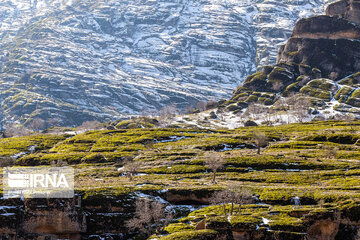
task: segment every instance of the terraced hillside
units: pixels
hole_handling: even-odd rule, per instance
[[[91,131],[74,136],[68,135],[43,135],[0,139],[0,151],[3,167],[14,164],[23,166],[46,165],[70,165],[75,168],[77,198],[68,202],[32,199],[18,200],[1,200],[1,218],[3,223],[0,227],[1,237],[10,236],[15,232],[28,236],[65,236],[71,239],[118,239],[127,239],[136,235],[143,239],[150,237],[140,230],[128,231],[125,223],[135,215],[135,199],[145,198],[167,205],[175,214],[174,218],[164,230],[158,233],[158,239],[357,239],[360,226],[360,176],[360,122],[325,121],[275,126],[264,126],[241,128],[234,130],[172,129],[124,129]],[[210,206],[216,194],[226,189],[235,192],[246,192],[251,196],[248,202],[235,205],[234,212],[230,214],[231,205],[228,200]],[[213,174],[207,161],[216,155],[223,165],[216,174],[216,182],[212,182]],[[129,159],[138,166],[131,179],[126,175]],[[257,149],[259,135],[265,135],[267,139],[259,155]],[[45,210],[44,205],[54,210]],[[48,223],[43,219],[52,219]]]

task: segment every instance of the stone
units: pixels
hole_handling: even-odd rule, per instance
[[[348,20],[359,25],[360,25],[360,1],[356,0],[341,0],[343,1],[338,1],[329,5],[326,9],[326,15],[331,16],[340,16],[347,20]]]
[[[246,121],[244,124],[245,128],[246,127],[258,126],[258,124],[256,122],[249,120],[250,121]]]
[[[336,16],[331,16],[321,15],[315,17],[304,19],[299,20],[296,24],[293,31],[292,38],[307,38],[318,39],[322,38],[329,39],[360,39],[360,27],[354,24],[343,18]]]
[[[280,48],[277,59],[277,65],[281,63],[304,66],[308,66],[312,69],[316,68],[320,70],[322,74],[316,73],[308,74],[313,78],[323,77],[337,80],[354,73],[360,71],[360,38],[360,26],[356,25],[340,15],[334,14],[331,16],[323,15],[299,20],[295,26],[292,35],[284,46]],[[336,13],[340,11],[341,3],[337,3],[329,12]],[[307,73],[309,68],[305,69],[299,67],[302,73]]]
[[[199,222],[197,224],[195,228],[195,230],[204,230],[206,226],[206,223],[204,218],[203,220],[202,220]]]

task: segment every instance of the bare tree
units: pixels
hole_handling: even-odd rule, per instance
[[[244,112],[241,117],[247,119],[256,119],[258,115],[263,113],[263,112],[267,110],[267,107],[262,104],[253,103],[249,105]]]
[[[31,134],[31,131],[26,128],[23,126],[15,124],[7,124],[3,127],[5,127],[5,136],[8,137],[13,137],[26,136]]]
[[[300,123],[307,119],[309,116],[309,110],[311,106],[311,103],[308,97],[304,96],[296,96],[298,97],[293,97],[293,99],[290,99],[290,100],[292,104],[291,108],[292,108],[294,115]]]
[[[197,103],[197,108],[201,111],[205,111],[207,107],[207,103],[203,101],[201,101]]]
[[[261,148],[267,146],[268,142],[268,140],[265,134],[261,132],[254,132],[253,134],[253,138],[257,146],[257,154],[260,154],[261,152]]]
[[[299,85],[301,87],[305,86],[311,79],[309,76],[304,76],[300,82]]]
[[[9,167],[15,165],[16,160],[14,158],[7,156],[4,156],[0,157],[0,167]]]
[[[131,181],[133,180],[133,176],[135,176],[138,172],[141,166],[141,162],[140,161],[136,161],[134,158],[130,157],[125,160],[125,163],[123,167],[123,171],[125,172],[129,179],[129,181]]]
[[[213,109],[217,108],[218,104],[218,102],[216,100],[213,99],[209,100],[206,104],[206,110]]]
[[[173,218],[172,210],[166,208],[166,206],[160,202],[156,201],[152,201],[148,199],[138,199],[136,202],[136,211],[135,216],[126,223],[126,227],[131,231],[140,231],[148,236],[154,234],[159,234],[163,232],[165,228],[170,222]]]
[[[160,114],[159,118],[160,124],[164,126],[168,126],[174,118],[176,116],[177,110],[175,106],[173,105],[169,105],[164,107],[160,110]]]
[[[356,119],[354,115],[351,113],[347,113],[345,116],[344,114],[340,120],[346,121],[350,127],[350,132],[354,133],[356,132],[354,126],[355,126],[354,123],[355,119]]]
[[[195,114],[193,113],[197,110],[191,105],[190,105],[186,107],[183,112],[185,114]]]
[[[215,185],[216,183],[216,175],[219,169],[223,168],[225,163],[227,162],[225,160],[219,153],[215,152],[206,152],[204,158],[205,156],[205,166],[210,169],[213,173],[212,181]]]
[[[283,111],[287,112],[289,110],[289,106],[286,100],[286,98],[280,98],[275,102],[274,107],[274,109],[277,111]]]
[[[91,130],[95,130],[100,129],[102,128],[102,124],[100,122],[96,121],[84,121],[78,128],[85,131]]]
[[[235,211],[235,205],[238,205],[237,212],[240,212],[241,210],[242,205],[251,203],[254,199],[251,193],[251,192],[246,189],[238,187],[234,185],[235,186],[232,186],[228,189],[221,191],[216,192],[212,195],[211,200],[211,204],[216,205],[222,205],[224,215],[226,215],[229,213],[229,215],[233,215]],[[227,211],[226,204],[231,204],[231,207],[228,213],[228,211]]]
[[[46,121],[49,127],[59,126],[62,120],[58,117],[54,117],[56,118],[50,118],[46,120],[48,121]]]
[[[44,129],[46,125],[46,123],[43,119],[39,118],[36,118],[32,120],[31,121],[28,125],[28,129],[29,128],[35,131],[39,131]]]
[[[331,159],[335,159],[337,157],[338,151],[339,149],[335,147],[329,146],[324,146],[324,151],[325,149],[324,153],[327,158]]]
[[[245,188],[232,188],[232,191],[234,191],[236,195],[235,196],[232,202],[238,205],[238,211],[240,214],[242,206],[243,205],[252,203],[254,200],[252,193],[247,189]],[[233,211],[234,207],[232,203],[231,213],[232,215]]]

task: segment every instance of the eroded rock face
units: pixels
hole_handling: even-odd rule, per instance
[[[174,204],[181,203],[187,203],[206,204],[210,204],[210,201],[211,193],[205,193],[193,192],[195,193],[187,192],[169,191],[167,194],[167,201],[168,201]]]
[[[67,239],[71,240],[86,239],[101,239],[105,236],[109,239],[130,239],[126,228],[124,222],[129,219],[134,211],[132,206],[133,200],[130,195],[115,197],[111,196],[95,197],[90,197],[86,199],[81,199],[80,195],[72,199],[25,199],[25,201],[15,200],[0,200],[0,239],[15,240],[48,240]]]
[[[321,70],[321,77],[329,78],[334,80],[341,79],[360,70],[360,8],[359,1],[347,0],[349,1],[340,1],[329,5],[326,11],[326,15],[323,15],[299,20],[295,26],[291,37],[284,46],[281,47],[278,54],[277,63],[283,63],[291,65],[304,65]]]
[[[324,16],[318,16],[306,19],[302,19],[298,21],[293,31],[292,38],[306,38],[319,39],[323,38],[328,39],[360,39],[360,27],[350,22],[345,19],[337,17]]]
[[[360,24],[360,1],[358,0],[343,0],[331,4],[327,7],[326,11],[326,15],[330,16],[334,16],[337,15],[342,17],[354,23],[359,24]]]
[[[321,77],[330,78],[330,74],[335,72],[338,80],[360,70],[360,41],[353,41],[346,39],[337,39],[339,40],[320,38],[322,39],[306,38],[290,38],[285,46],[280,49],[279,54],[279,62],[284,62],[293,64],[306,65],[312,68],[316,68],[321,70]]]
[[[81,239],[80,234],[86,232],[87,228],[85,214],[80,209],[80,205],[78,205],[77,199],[52,200],[40,199],[30,199],[25,202],[25,208],[23,222],[20,227],[24,233],[28,233],[42,235],[52,235],[60,237],[65,237],[69,239]]]
[[[291,240],[339,240],[337,239],[355,240],[359,239],[359,233],[360,221],[351,221],[343,212],[337,211],[333,212],[324,214],[320,213],[317,215],[304,215],[304,220],[306,226],[301,233],[297,232],[293,232],[289,229],[284,229],[280,231],[268,231],[264,228],[253,229],[253,227],[245,226],[242,228],[227,226],[228,228],[222,225],[210,224],[206,224],[206,229],[212,229],[220,232],[224,235],[230,235],[225,230],[231,231],[231,239],[238,240],[256,239],[260,240],[274,240],[272,239]]]

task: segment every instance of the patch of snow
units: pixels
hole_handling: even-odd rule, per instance
[[[270,222],[271,221],[265,218],[262,218],[262,220],[265,225],[269,225]]]

